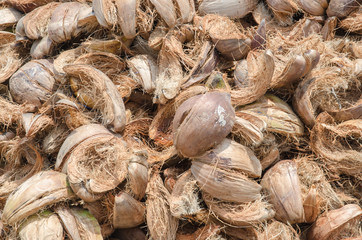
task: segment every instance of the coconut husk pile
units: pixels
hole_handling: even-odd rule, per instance
[[[358,0],[161,0],[59,0],[7,0],[0,3],[0,239],[50,239],[175,240],[268,239],[292,240],[362,239],[362,156],[362,2]]]

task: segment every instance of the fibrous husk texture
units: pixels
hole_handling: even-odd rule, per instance
[[[153,239],[158,239],[162,240],[175,239],[178,226],[178,219],[172,216],[170,208],[170,194],[165,187],[159,174],[157,171],[151,170],[149,176],[149,181],[146,192],[147,197],[146,204],[146,208],[147,214],[146,218],[149,231],[150,234]]]

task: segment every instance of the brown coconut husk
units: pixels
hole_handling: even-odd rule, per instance
[[[299,9],[298,2],[294,0],[267,0],[267,3],[269,7],[273,12],[274,16],[276,19],[279,25],[283,26],[287,26],[292,24],[293,22],[293,16]]]
[[[14,42],[15,42],[16,38],[16,35],[13,33],[5,31],[0,31],[0,47],[2,47],[7,44]]]
[[[0,30],[6,29],[6,28],[14,26],[18,21],[22,18],[23,14],[15,9],[10,7],[1,7],[0,12],[0,14],[2,17],[0,21]]]
[[[42,150],[47,154],[57,154],[60,149],[61,146],[66,138],[69,134],[70,133],[70,129],[64,124],[59,124],[61,125],[57,125],[43,138],[42,145]]]
[[[10,126],[14,123],[18,121],[21,117],[22,111],[22,106],[21,106],[6,99],[2,97],[0,97],[0,108],[2,112],[4,113],[0,114],[0,119],[1,125],[5,127],[6,128]]]
[[[362,11],[359,7],[359,10],[352,13],[348,15],[348,17],[341,21],[340,24],[341,28],[342,28],[349,32],[353,32],[358,34],[362,34]]]
[[[274,220],[269,223],[265,224],[258,234],[258,239],[265,240],[271,240],[269,239],[278,240],[300,240],[299,235],[295,229],[291,226],[275,220]]]
[[[346,121],[337,125],[335,123],[332,117],[327,113],[323,113],[318,116],[315,126],[312,128],[310,143],[313,150],[316,154],[322,157],[323,162],[327,165],[329,170],[338,174],[342,173],[353,176],[361,180],[362,176],[360,170],[362,166],[362,152],[361,145],[358,139],[361,139],[362,129],[362,121],[359,119]]]
[[[171,215],[169,199],[170,199],[170,194],[165,187],[159,174],[157,170],[151,169],[149,175],[149,181],[146,192],[147,197],[146,204],[146,208],[147,214],[146,216],[148,229],[151,237],[154,239],[167,240],[176,238],[176,234],[178,226],[178,219],[177,219]]]
[[[180,233],[178,232],[176,236],[176,240],[191,240],[195,239],[202,240],[223,240],[224,238],[220,235],[218,234],[221,232],[222,228],[221,226],[213,223],[211,223],[199,228],[194,232],[190,234],[186,234]]]
[[[261,144],[264,138],[264,133],[266,126],[266,124],[263,120],[256,116],[249,114],[238,112],[236,112],[235,124],[234,124],[232,132],[233,135],[240,139],[239,141],[244,144],[248,146],[250,145],[255,146],[257,146]]]
[[[275,213],[273,209],[271,204],[261,198],[255,201],[250,202],[241,204],[230,202],[226,202],[212,197],[208,194],[204,192],[202,195],[205,202],[210,212],[218,219],[222,222],[232,227],[249,226],[257,226],[261,223],[274,217]]]
[[[0,59],[0,83],[4,82],[11,77],[12,74],[16,72],[21,65],[23,61],[20,58],[18,54],[13,48],[9,47],[3,47],[5,48],[0,48],[0,53],[2,57]]]

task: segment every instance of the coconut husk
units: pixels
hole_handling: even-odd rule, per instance
[[[183,89],[187,88],[192,85],[196,83],[198,83],[206,79],[212,72],[215,68],[218,62],[218,56],[215,49],[213,49],[211,43],[207,40],[203,45],[201,49],[200,55],[199,55],[195,65],[191,70],[188,75],[184,78],[182,86]]]
[[[259,233],[252,227],[241,227],[236,228],[236,227],[225,226],[224,230],[222,231],[226,233],[225,234],[234,238],[234,239],[245,240],[257,240],[258,238],[257,234]]]
[[[316,220],[318,216],[320,211],[319,198],[315,185],[312,185],[309,191],[304,200],[303,205],[305,216],[305,220],[307,223],[311,223],[315,221]]]
[[[279,162],[267,171],[262,180],[261,184],[265,190],[266,189],[269,195],[270,201],[273,205],[276,212],[275,218],[285,223],[300,223],[305,221],[304,217],[304,213],[302,196],[301,192],[299,179],[297,173],[297,168],[295,162],[290,160],[285,160]]]
[[[178,178],[174,185],[169,201],[170,205],[170,210],[173,217],[180,218],[187,218],[188,215],[195,215],[199,213],[202,209],[200,205],[200,201],[198,193],[199,190],[196,183],[196,179],[192,175],[191,171],[186,171]]]
[[[337,17],[333,16],[334,17],[329,17],[325,22],[325,23],[323,27],[321,30],[322,38],[325,41],[332,40],[334,38],[337,24]]]
[[[276,96],[267,94],[259,99],[254,103],[241,108],[236,112],[239,112],[254,115],[266,122],[266,130],[272,132],[278,133],[283,135],[292,136],[298,136],[303,135],[304,131],[303,123],[301,121],[293,111],[291,107],[283,101]]]
[[[222,229],[222,227],[221,226],[216,224],[211,223],[199,228],[194,232],[190,234],[187,234],[177,233],[176,240],[191,240],[195,239],[202,240],[223,240],[224,238],[220,235],[219,235]]]
[[[111,135],[101,137],[91,138],[78,145],[69,155],[67,163],[67,172],[70,185],[77,195],[85,201],[91,201],[98,200],[104,192],[111,190],[118,186],[127,176],[127,168],[131,154],[117,137]]]
[[[320,207],[321,211],[325,211],[329,209],[334,209],[339,208],[343,206],[343,202],[333,188],[327,179],[322,169],[318,164],[318,163],[307,157],[302,157],[304,158],[299,158],[295,159],[297,166],[298,177],[299,177],[302,194],[304,199],[306,199],[310,190],[311,189],[315,188],[318,195],[318,203]]]
[[[259,24],[261,23],[263,19],[265,19],[267,23],[272,22],[273,18],[272,14],[267,6],[264,2],[259,2],[255,8],[252,12],[253,19]]]
[[[107,40],[93,39],[89,39],[81,43],[81,48],[84,48],[85,51],[90,53],[91,52],[102,52],[116,54],[120,53],[120,51],[122,44],[120,40],[115,39]],[[122,69],[124,68],[123,66]]]
[[[15,25],[21,19],[23,15],[22,13],[13,8],[4,8],[0,9],[0,14],[2,17],[0,21],[0,30],[3,30],[9,27],[11,27]]]
[[[206,163],[210,165],[214,165],[219,168],[227,170],[233,170],[242,172],[246,174],[247,176],[256,178],[257,177],[261,177],[261,173],[262,169],[259,159],[255,156],[252,150],[236,142],[229,139],[225,138],[221,143],[211,150],[210,150],[203,155],[199,157],[194,158],[193,161],[200,161]]]
[[[97,221],[93,215],[88,211],[82,208],[74,207],[69,208],[65,206],[59,206],[55,208],[55,210],[61,220],[64,227],[69,237],[74,240],[88,240],[93,239],[97,240],[103,239],[100,227]]]
[[[215,14],[231,18],[242,18],[255,9],[258,3],[258,1],[250,0],[245,0],[241,1],[231,0],[224,1],[218,0],[203,0],[199,6],[199,11],[201,15],[211,14]]]
[[[69,2],[67,3],[63,3],[56,7],[52,12],[51,17],[49,21],[48,27],[49,39],[56,43],[61,43],[69,40],[76,37],[81,34],[81,32],[85,30],[84,28],[82,29],[78,28],[78,21],[82,14],[87,11],[91,11],[91,6],[90,8],[87,4],[83,4],[78,2]],[[87,30],[92,30],[92,26],[91,28],[89,23]]]
[[[315,16],[323,16],[325,13],[326,8],[328,7],[328,3],[327,0],[319,0],[315,1],[307,0],[300,0],[301,8],[308,13]]]
[[[173,123],[173,139],[174,145],[179,152],[181,154],[186,157],[196,157],[205,153],[205,152],[219,143],[230,133],[234,124],[234,110],[231,105],[229,93],[217,92],[211,92],[202,95],[198,95],[190,98],[181,104],[176,111]],[[206,128],[199,129],[200,123]],[[196,131],[198,134],[194,135]],[[208,126],[213,126],[212,128]]]
[[[21,117],[22,111],[22,107],[19,105],[15,103],[13,103],[2,97],[0,97],[0,108],[3,112],[4,113],[0,114],[0,121],[2,126],[6,127],[6,128],[10,126],[14,123],[18,121]]]
[[[334,239],[341,239],[339,234],[346,228],[348,228],[348,225],[351,224],[355,226],[362,214],[362,210],[358,205],[354,204],[348,204],[343,207],[338,209],[332,210],[319,217],[315,223],[312,226],[308,233],[308,239],[314,240],[319,239],[317,240]],[[354,234],[358,233],[358,231],[355,227]]]
[[[242,88],[231,91],[231,96],[233,105],[241,106],[252,102],[256,100],[266,93],[270,85],[274,70],[274,62],[272,57],[272,53],[268,50],[264,51],[254,51],[249,53],[247,57],[247,77],[245,81],[241,81],[244,83]],[[263,65],[265,67],[259,67]]]
[[[28,13],[37,8],[48,3],[53,2],[50,0],[7,0],[6,2],[12,6],[20,11],[27,13]]]
[[[197,161],[192,161],[191,171],[198,183],[200,189],[205,192],[209,193],[212,197],[217,198],[221,200],[234,202],[237,203],[243,203],[252,201],[261,198],[260,190],[261,192],[261,186],[244,175],[242,173],[229,170],[227,171],[214,166]]]
[[[2,57],[0,59],[0,83],[4,82],[12,76],[18,69],[21,65],[23,61],[20,58],[18,54],[15,50],[10,47],[3,47],[5,48],[0,48],[0,53]]]
[[[144,151],[138,151],[136,152],[134,148],[134,155],[131,159],[128,165],[128,172],[126,190],[128,192],[137,200],[140,200],[144,198],[147,185],[148,169],[148,162],[147,164],[148,155],[147,151],[143,150]]]
[[[33,138],[38,134],[41,132],[46,131],[51,127],[55,125],[53,121],[49,116],[45,115],[29,113],[25,113],[23,114],[22,115],[22,125],[25,131],[25,136],[29,138]]]
[[[135,227],[143,223],[145,219],[145,212],[146,208],[143,203],[136,200],[126,193],[122,192],[115,196],[115,199],[113,213],[113,224],[114,228],[130,228]]]
[[[265,44],[267,39],[266,38],[266,23],[265,19],[262,19],[262,20],[259,24],[257,29],[253,37],[251,44],[251,49],[265,49]]]
[[[158,67],[154,59],[149,55],[138,55],[132,58],[130,58],[127,62],[127,63],[130,69],[130,73],[132,77],[138,84],[142,86],[143,90],[148,93],[152,93],[155,89],[156,85],[156,79],[158,75]]]
[[[38,108],[42,105],[42,103],[49,99],[54,90],[54,85],[55,81],[54,76],[54,71],[52,62],[49,60],[42,59],[40,60],[33,60],[29,62],[24,65],[16,72],[12,76],[9,81],[10,92],[14,99],[18,103],[26,103]]]
[[[358,34],[362,34],[362,11],[360,7],[359,10],[352,13],[348,15],[349,16],[340,22],[340,26],[344,29],[349,32],[353,32]]]
[[[154,6],[156,8],[157,12],[161,17],[166,24],[167,24],[169,28],[171,28],[176,25],[177,18],[176,14],[176,10],[172,0],[163,0],[159,1],[151,0],[150,1]]]
[[[45,153],[50,155],[53,154],[57,154],[60,149],[61,146],[66,138],[69,134],[70,132],[68,128],[65,124],[61,124],[54,127],[44,138],[42,142],[42,149]]]
[[[70,76],[71,86],[73,91],[82,102],[101,111],[103,119],[103,122],[106,126],[111,125],[115,132],[119,132],[123,131],[126,123],[125,109],[123,101],[115,86],[109,78],[101,71],[89,65],[74,64],[72,65],[68,65],[64,67],[64,71]]]
[[[152,169],[149,174],[149,181],[146,192],[147,197],[146,204],[146,209],[147,213],[146,217],[148,229],[151,237],[154,239],[166,240],[171,239],[175,239],[178,226],[178,219],[177,219],[171,215],[169,199],[170,199],[170,194],[164,186],[161,178],[158,172]]]
[[[248,145],[259,146],[262,142],[264,138],[264,134],[263,133],[266,128],[267,125],[265,121],[258,117],[247,113],[239,112],[234,113],[236,114],[235,123],[232,132],[233,135],[238,137],[245,141],[246,145]]]
[[[294,0],[267,0],[267,3],[269,7],[272,11],[279,25],[283,26],[287,26],[292,24],[293,22],[293,16],[299,9],[298,2]]]
[[[115,237],[119,238],[117,239],[128,240],[142,240],[146,239],[146,235],[138,226],[137,228],[121,229],[117,229],[112,236]]]
[[[0,31],[0,47],[2,47],[7,44],[14,42],[15,42],[16,38],[16,35],[13,33],[5,31]]]
[[[360,5],[358,1],[350,0],[331,0],[329,3],[326,13],[327,13],[328,17],[336,16],[338,18],[343,18],[349,15],[353,10],[357,9]]]
[[[166,147],[172,146],[173,142],[172,137],[172,128],[173,118],[176,112],[176,110],[183,102],[192,97],[207,92],[206,88],[202,86],[195,86],[187,89],[183,91],[177,96],[175,100],[160,108],[154,118],[148,132],[149,137],[154,140],[155,144],[159,146]]]
[[[221,201],[212,197],[206,193],[203,193],[203,198],[209,210],[216,218],[224,222],[230,226],[238,227],[242,226],[246,226],[257,225],[260,223],[270,219],[274,217],[275,213],[273,209],[272,210],[272,205],[265,201],[260,198],[258,200],[246,203],[237,203]]]
[[[346,121],[340,124],[336,125],[332,117],[326,113],[322,113],[318,117],[315,125],[312,130],[311,135],[310,142],[312,149],[315,153],[323,158],[323,162],[328,166],[329,170],[336,172],[354,176],[358,178],[362,177],[359,170],[362,166],[362,156],[361,145],[357,139],[361,138],[362,130],[362,121],[359,119]]]
[[[8,198],[3,211],[2,219],[5,223],[13,226],[43,208],[59,202],[69,200],[75,197],[74,193],[72,192],[66,179],[66,175],[65,174],[49,170],[40,172],[28,179],[17,188]]]
[[[265,240],[273,239],[278,240],[299,240],[299,234],[293,228],[291,225],[288,225],[278,221],[273,220],[272,222],[265,225],[262,230],[258,235],[258,239]]]
[[[247,37],[244,33],[240,31],[235,23],[231,20],[229,18],[210,14],[203,17],[199,17],[194,19],[195,26],[200,27],[205,34],[208,34],[215,45],[216,48],[221,54],[223,56],[229,60],[239,60],[246,56],[250,49],[251,43],[251,39]]]
[[[35,237],[40,240],[52,239],[57,240],[63,240],[63,227],[57,215],[52,212],[48,210],[46,210],[40,213],[35,214],[27,218],[24,223],[23,222],[19,228],[18,233],[21,240],[29,240],[34,239],[34,235]]]
[[[183,75],[182,67],[180,62],[179,57],[174,50],[174,42],[182,44],[173,36],[169,36],[164,39],[162,47],[159,54],[158,61],[158,66],[159,70],[158,72],[158,76],[156,80],[156,86],[155,95],[153,101],[157,103],[165,104],[168,100],[174,99],[179,92],[182,83]]]
[[[33,59],[39,59],[44,58],[47,56],[53,55],[52,54],[54,47],[55,49],[55,44],[49,38],[47,34],[46,36],[41,39],[36,40],[33,44],[30,51],[30,54]]]

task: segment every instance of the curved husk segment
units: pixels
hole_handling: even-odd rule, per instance
[[[18,54],[15,50],[10,47],[3,47],[5,48],[0,48],[0,55],[2,56],[0,59],[0,83],[4,82],[12,76],[18,69],[21,66],[22,62]],[[0,38],[1,40],[1,35]]]
[[[48,32],[48,26],[52,13],[60,4],[61,3],[55,2],[51,2],[48,4],[40,7],[36,9],[25,15],[23,20],[22,23],[24,27],[24,31],[27,38],[35,40],[46,36]]]
[[[208,208],[215,217],[232,226],[244,226],[257,225],[260,223],[270,219],[274,217],[275,213],[273,209],[272,210],[272,205],[265,201],[261,198],[251,202],[245,203],[237,203],[221,201],[217,199],[213,198],[207,193],[203,193],[203,198]]]
[[[315,221],[318,216],[320,211],[319,206],[319,198],[316,187],[315,185],[312,185],[309,191],[304,200],[303,204],[305,216],[305,220],[307,223],[311,223]]]
[[[299,179],[297,173],[297,168],[295,162],[290,160],[285,160],[279,162],[267,171],[263,177],[261,184],[267,191],[269,195],[270,201],[273,205],[276,212],[275,218],[285,223],[289,223],[291,224],[304,222],[304,213],[302,195],[300,187]]]
[[[154,6],[156,9],[158,13],[167,25],[171,28],[176,25],[177,18],[176,14],[176,10],[172,0],[150,0],[150,1]]]
[[[198,11],[199,11],[201,15],[211,14],[215,14],[231,18],[242,18],[250,12],[253,11],[256,6],[257,6],[258,2],[257,0],[244,0],[240,1],[236,0],[203,0],[199,6]]]
[[[146,208],[143,203],[136,200],[131,196],[126,193],[122,192],[115,196],[113,212],[113,224],[114,228],[132,228],[137,226],[143,223],[145,219],[145,214]]]
[[[362,34],[362,11],[360,7],[359,10],[352,13],[348,15],[349,16],[340,22],[340,26],[344,29],[349,32],[353,32],[358,34]]]
[[[202,31],[206,34],[208,34],[215,45],[216,48],[221,54],[223,56],[229,60],[239,60],[248,54],[251,46],[251,39],[239,30],[236,24],[231,20],[229,18],[211,14],[201,17],[195,18],[195,25],[201,27]]]
[[[326,0],[300,0],[301,8],[305,11],[312,15],[317,16],[323,16],[327,7],[328,7],[328,1]]]
[[[196,180],[190,171],[186,171],[178,178],[174,185],[169,201],[170,205],[170,209],[172,216],[179,218],[186,218],[189,216],[198,214],[203,209],[200,205],[199,193],[199,189],[197,185]]]
[[[237,203],[242,203],[252,201],[261,198],[261,186],[254,181],[248,178],[240,172],[222,170],[216,166],[214,166],[197,161],[192,161],[191,171],[198,183],[200,189],[208,193],[213,197],[221,200],[234,202]]]
[[[126,121],[125,107],[122,98],[117,90],[117,89],[110,79],[101,71],[89,65],[75,64],[68,65],[63,68],[66,73],[70,76],[70,83],[73,91],[80,101],[89,106],[100,110],[103,118],[103,122],[106,126],[111,125],[115,132],[119,132],[123,131]]]
[[[243,82],[243,86],[241,88],[237,89],[231,91],[232,104],[234,105],[241,106],[252,102],[258,99],[265,94],[268,89],[269,88],[274,71],[274,62],[271,51],[268,50],[264,51],[253,51],[248,54],[247,59],[247,78],[238,82]]]
[[[49,133],[43,138],[42,145],[42,150],[47,154],[57,154],[59,151],[65,139],[66,139],[70,132],[66,125],[64,124],[60,124],[51,129]]]
[[[339,173],[343,173],[349,175],[354,176],[360,179],[362,178],[361,172],[360,170],[362,166],[362,150],[360,142],[359,142],[362,136],[362,120],[358,119],[346,121],[336,125],[332,117],[327,113],[321,113],[316,120],[316,123],[312,130],[310,138],[310,142],[312,149],[317,155],[321,156],[325,164],[328,166],[329,170]]]
[[[100,136],[91,138],[79,144],[70,154],[68,159],[67,170],[70,185],[76,194],[85,201],[90,201],[97,200],[101,193],[114,189],[118,185],[127,177],[127,168],[131,155],[127,148],[123,144],[122,140],[114,136],[110,135],[108,136]]]
[[[334,16],[338,18],[343,18],[347,16],[354,10],[360,7],[360,2],[352,0],[331,0],[329,3],[326,13],[327,13],[328,17],[332,17]]]
[[[221,143],[211,150],[210,150],[203,155],[194,159],[194,161],[200,161],[204,163],[217,166],[219,168],[227,170],[230,169],[237,171],[241,171],[251,177],[261,177],[261,173],[262,169],[259,159],[255,156],[253,151],[249,148],[229,139],[225,138]]]
[[[78,27],[78,21],[86,11],[91,11],[91,6],[90,8],[87,4],[83,4],[78,2],[70,2],[66,3],[62,3],[53,10],[49,21],[48,28],[49,39],[56,43],[61,43],[72,39],[76,37],[82,33],[86,29]],[[92,24],[87,24],[88,30],[92,30]]]
[[[0,96],[0,108],[3,113],[1,114],[0,115],[0,120],[1,126],[3,126],[7,127],[11,125],[21,118],[22,111],[22,107],[19,105],[15,103],[11,102],[4,98]]]
[[[36,239],[43,240],[50,239],[59,240],[63,240],[63,227],[57,215],[48,210],[47,210],[40,213],[32,215],[26,219],[24,223],[22,223],[18,231],[19,236],[21,240],[32,240],[36,235]]]
[[[263,240],[267,240],[271,239],[276,240],[300,240],[299,235],[296,231],[292,226],[288,224],[288,225],[278,221],[274,220],[270,223],[267,223],[259,233],[257,239]]]
[[[317,162],[313,161],[314,160],[310,158],[305,157],[301,158],[297,158],[293,160],[297,163],[297,171],[300,182],[301,191],[304,198],[305,199],[308,194],[311,188],[315,188],[318,196],[318,203],[322,212],[330,209],[334,209],[339,208],[343,206],[343,202],[332,187],[325,175],[322,169]]]
[[[298,1],[294,0],[267,0],[267,3],[269,7],[272,11],[279,25],[286,26],[291,25],[293,22],[293,15],[299,10]]]
[[[242,139],[248,145],[252,145],[257,146],[261,144],[264,138],[264,133],[263,133],[267,126],[266,122],[257,116],[250,114],[242,112],[236,112],[235,123],[232,132],[232,134]]]
[[[301,121],[289,105],[279,98],[273,95],[267,94],[255,102],[239,109],[237,112],[249,114],[253,115],[265,121],[267,125],[266,130],[268,131],[277,133],[289,136],[298,136],[303,135],[304,131],[304,127]]]
[[[130,73],[132,77],[137,83],[141,85],[144,91],[148,93],[152,93],[155,89],[156,80],[158,73],[158,68],[157,64],[153,58],[149,55],[137,55],[137,56],[130,58],[127,62],[128,65],[130,69]]]
[[[157,171],[152,169],[149,175],[149,181],[146,192],[147,197],[146,204],[146,210],[147,214],[146,216],[147,224],[150,235],[153,239],[167,240],[171,239],[175,239],[178,226],[178,220],[172,216],[170,209],[170,205],[169,201],[170,197],[170,193],[168,191],[165,187],[159,174]]]
[[[14,25],[21,19],[23,15],[20,12],[13,8],[4,8],[0,9],[0,14],[2,17],[0,21],[0,30],[7,29],[5,28],[10,27]]]
[[[0,47],[2,47],[7,44],[14,42],[16,39],[16,35],[13,33],[5,31],[1,31],[0,29]]]
[[[332,210],[319,217],[317,220],[312,226],[308,233],[308,239],[315,240],[340,239],[340,233],[351,225],[355,227],[354,234],[358,234],[357,226],[358,222],[362,215],[362,209],[356,204],[348,204],[343,207],[338,209]]]
[[[147,158],[148,160],[148,155],[147,151],[142,150],[144,151],[135,151],[133,156],[130,161],[128,165],[128,172],[126,189],[136,200],[140,200],[144,198],[146,189],[147,188],[148,178],[148,165]]]
[[[219,143],[230,133],[234,124],[235,113],[230,101],[230,96],[228,93],[218,92],[210,92],[202,95],[198,95],[190,98],[181,104],[177,110],[173,122],[173,141],[176,148],[184,157],[196,157],[205,153],[205,152]],[[205,127],[199,129],[200,123]]]
[[[18,187],[8,198],[3,211],[2,219],[5,223],[13,226],[29,216],[37,212],[41,209],[59,202],[69,200],[75,197],[66,179],[67,176],[65,174],[49,170],[50,171],[43,171],[36,174],[27,180]]]
[[[35,137],[37,133],[47,130],[50,127],[54,125],[53,121],[49,116],[45,115],[36,114],[30,113],[26,113],[22,114],[22,125],[25,131],[25,136],[31,138]]]
[[[56,207],[55,210],[61,220],[64,227],[67,233],[72,240],[102,240],[103,238],[101,233],[101,229],[97,220],[88,210],[76,207],[68,207],[60,205],[60,206]]]
[[[18,103],[27,103],[34,106],[39,108],[42,104],[44,102],[49,99],[54,90],[54,85],[55,81],[54,76],[54,70],[52,62],[49,60],[42,59],[40,60],[33,60],[29,62],[24,65],[16,72],[12,76],[9,81],[10,92],[14,99]]]
[[[31,57],[34,59],[39,59],[44,58],[51,55],[55,46],[54,42],[51,41],[47,35],[41,39],[36,40],[32,45],[30,52]]]

